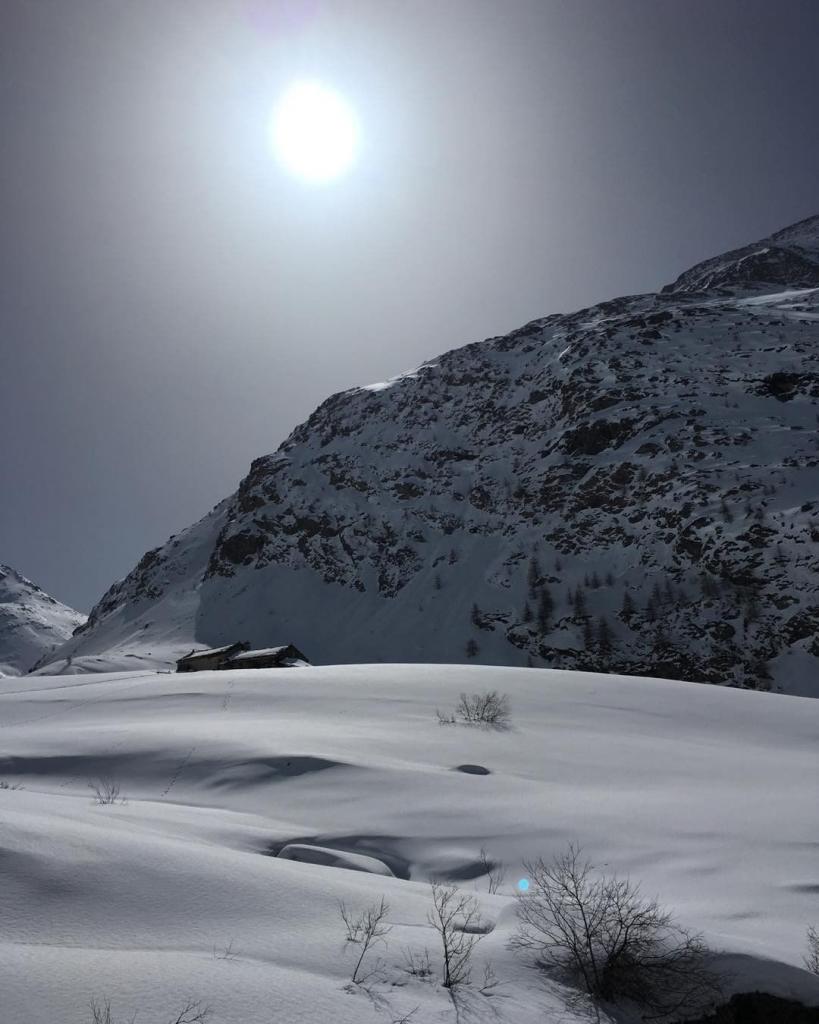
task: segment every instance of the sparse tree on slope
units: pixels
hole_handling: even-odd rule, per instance
[[[528,592],[531,599],[535,598],[537,594],[537,589],[541,576],[541,571],[539,561],[535,555],[530,560],[527,575]]]
[[[468,983],[471,975],[470,961],[475,946],[484,936],[481,926],[481,919],[477,901],[474,897],[461,892],[455,887],[433,884],[433,909],[428,916],[429,922],[438,934],[441,940],[443,957],[443,986],[449,989]]]
[[[572,845],[567,852],[548,863],[541,860],[525,866],[530,883],[528,891],[518,895],[518,928],[509,945],[524,955],[534,967],[555,972],[582,986],[595,1002],[632,1001],[658,1019],[705,1012],[720,994],[718,980],[708,967],[708,951],[700,937],[683,930],[655,900],[647,900],[631,880],[597,874],[593,865],[582,860],[580,848]]]
[[[808,954],[802,959],[807,970],[819,976],[819,932],[814,926],[810,926],[807,932]]]
[[[584,622],[583,631],[583,644],[585,651],[590,652],[594,649],[594,634],[590,618],[586,618]]]
[[[628,590],[624,591],[624,593],[620,616],[624,621],[628,622],[635,613],[635,606]]]
[[[548,588],[543,587],[540,593],[538,603],[538,609],[537,613],[538,627],[541,633],[548,632],[552,615],[554,610],[554,602]]]
[[[605,617],[601,617],[598,622],[597,637],[597,642],[599,651],[602,656],[606,657],[611,654],[613,642],[612,632],[607,620]]]

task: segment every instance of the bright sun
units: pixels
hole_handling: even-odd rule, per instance
[[[290,173],[308,182],[325,183],[337,178],[351,166],[356,154],[359,134],[357,120],[351,107],[338,93],[316,81],[301,81],[293,84],[285,91],[273,115],[272,128],[272,144],[277,157]]]

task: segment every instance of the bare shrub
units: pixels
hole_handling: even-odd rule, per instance
[[[0,790],[5,790],[14,791],[22,789],[22,784],[18,783],[12,784],[5,780],[0,780]]]
[[[100,805],[111,805],[119,803],[124,803],[125,799],[121,795],[121,789],[120,785],[117,781],[110,779],[101,779],[97,781],[88,783],[88,787],[92,790],[95,802]]]
[[[427,980],[432,977],[434,972],[430,960],[429,950],[426,947],[422,953],[417,953],[408,947],[404,951],[404,964],[402,969],[406,974],[423,981]]]
[[[566,980],[580,983],[595,1003],[628,1000],[640,1005],[656,1019],[679,1013],[704,1012],[720,994],[718,980],[708,967],[708,951],[701,938],[682,929],[655,900],[646,899],[630,880],[597,874],[592,864],[582,860],[580,848],[575,845],[549,863],[525,864],[530,880],[528,892],[518,894],[518,928],[509,945],[523,953],[535,967],[554,971]]]
[[[238,952],[234,950],[234,943],[235,939],[231,938],[228,944],[220,949],[215,945],[213,947],[213,958],[217,960],[230,961],[230,962],[235,961],[238,957]]]
[[[166,1024],[204,1024],[210,1014],[210,1009],[199,1001],[189,999],[179,1011],[169,1020]],[[101,1003],[94,999],[90,1002],[91,1018],[91,1024],[118,1024],[112,1013],[110,1000],[106,998]],[[136,1024],[136,1013],[129,1019],[128,1024]]]
[[[361,952],[352,974],[352,984],[358,984],[372,977],[374,970],[365,975],[359,975],[365,957],[374,945],[383,940],[392,929],[385,922],[390,909],[383,896],[378,904],[372,904],[355,917],[343,901],[339,903],[339,911],[345,926],[347,943],[361,944]]]
[[[806,969],[814,974],[819,975],[819,932],[815,926],[810,926],[807,931],[807,938],[808,950],[807,954],[803,959]]]
[[[203,1024],[210,1015],[210,1011],[209,1007],[203,1005],[200,1001],[188,1000],[184,1006],[178,1013],[168,1024]]]
[[[483,979],[479,989],[482,996],[489,997],[495,995],[500,982],[496,975],[493,967],[491,963],[487,962],[484,966]]]
[[[467,723],[488,724],[500,729],[508,727],[511,715],[511,709],[509,699],[506,694],[500,694],[496,691],[487,691],[483,693],[461,694],[456,710],[456,715]]]
[[[441,941],[444,963],[443,986],[450,989],[469,983],[471,974],[470,960],[475,946],[484,935],[478,904],[474,896],[463,893],[455,887],[432,884],[433,909],[428,915],[428,921],[437,932]]]
[[[483,869],[482,873],[487,877],[488,887],[489,894],[497,894],[501,886],[504,884],[506,876],[502,863],[490,860],[486,849],[482,847],[479,854],[479,860]]]
[[[106,999],[101,1003],[97,1003],[96,999],[92,999],[90,1005],[92,1024],[116,1024],[112,1017],[110,1000]]]
[[[444,714],[438,709],[436,709],[436,716],[439,725],[456,725],[456,718],[454,714]]]
[[[414,1009],[403,1015],[401,1017],[392,1019],[391,1024],[412,1024],[412,1020],[420,1007],[416,1006]]]

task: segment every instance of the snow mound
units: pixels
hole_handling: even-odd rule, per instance
[[[670,908],[683,925],[702,931],[735,974],[728,991],[758,988],[819,1005],[819,979],[801,969],[807,925],[815,920],[817,776],[815,772],[819,701],[654,679],[520,669],[431,665],[303,668],[297,685],[280,669],[169,674],[148,672],[0,680],[1,783],[0,792],[0,867],[1,881],[0,980],[2,1024],[87,1023],[89,1000],[110,998],[116,1019],[165,1020],[191,995],[212,1007],[212,1024],[267,1024],[272,1005],[283,1024],[384,1024],[418,1009],[413,1021],[455,1024],[455,1008],[440,982],[440,950],[428,920],[432,879],[449,879],[479,900],[486,933],[475,950],[475,977],[491,960],[505,996],[487,999],[474,985],[463,996],[472,1024],[540,1024],[546,1018],[581,1024],[556,988],[543,982],[506,948],[515,926],[515,891],[526,861],[559,853],[573,840],[603,869],[629,875]],[[346,943],[338,902],[357,914],[384,896],[392,929],[376,952],[381,964],[370,991],[346,991],[359,950]],[[489,689],[509,694],[513,717],[508,732],[438,727],[435,708],[454,705],[460,694]],[[406,974],[406,949],[421,957],[428,948],[434,976],[425,982]],[[88,785],[107,778],[119,784],[121,800],[101,805]],[[499,893],[490,896],[480,850],[507,874]],[[491,764],[492,774],[479,779],[448,766]]]
[[[305,863],[321,865],[365,872],[372,874],[393,877],[393,873],[386,864],[375,858],[308,844],[288,844],[278,854],[279,858]]]

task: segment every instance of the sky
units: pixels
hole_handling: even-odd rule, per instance
[[[61,600],[85,611],[148,550],[197,519],[235,488],[253,458],[271,451],[330,393],[393,376],[451,348],[512,330],[530,319],[660,287],[693,263],[819,212],[819,4],[812,0],[324,0],[0,0],[0,556]],[[271,113],[290,82],[318,78],[346,98],[361,127],[358,158],[345,176],[323,186],[299,181],[284,170],[270,147]]]

